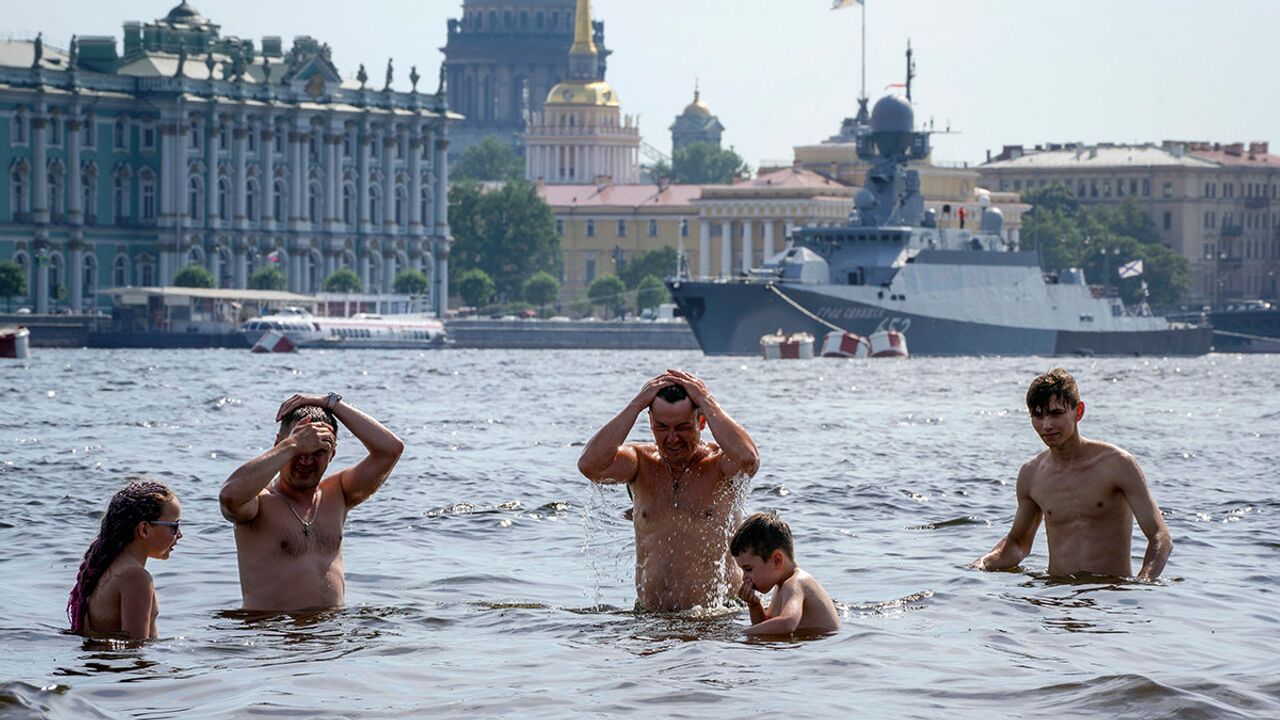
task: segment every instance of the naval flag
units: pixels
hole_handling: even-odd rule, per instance
[[[1143,261],[1138,259],[1121,266],[1118,270],[1120,278],[1125,279],[1139,276],[1143,274]]]
[[[280,252],[277,250],[268,254],[266,258],[268,262],[276,263],[280,262]]]
[[[856,5],[863,5],[866,0],[832,0],[832,10],[836,10],[855,6]]]

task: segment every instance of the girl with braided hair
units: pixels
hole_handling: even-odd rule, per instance
[[[67,612],[73,632],[124,636],[136,640],[155,639],[158,608],[153,581],[145,566],[149,558],[166,559],[182,535],[179,525],[181,508],[175,494],[163,484],[151,481],[136,481],[128,484],[115,493],[101,522],[99,533],[86,552],[68,600]]]

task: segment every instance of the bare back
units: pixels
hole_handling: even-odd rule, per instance
[[[1081,454],[1069,463],[1062,463],[1046,450],[1028,462],[1030,496],[1043,514],[1049,551],[1049,574],[1059,576],[1086,573],[1120,577],[1132,576],[1131,543],[1134,513],[1122,487],[1136,465],[1129,454],[1108,443],[1084,440]]]
[[[840,627],[839,612],[826,591],[812,575],[797,567],[790,577],[782,583],[774,593],[770,603],[769,617],[776,617],[781,615],[788,600],[798,595],[802,600],[802,609],[799,624],[794,632],[828,633],[837,631]]]
[[[636,542],[636,585],[639,604],[649,610],[679,610],[708,605],[722,599],[741,583],[741,572],[728,553],[728,538],[737,519],[734,515],[738,508],[740,491],[724,470],[724,455],[716,444],[707,444],[705,453],[685,471],[674,471],[661,457],[656,444],[632,444],[637,456],[637,472],[630,484],[635,502],[633,518]]]
[[[303,533],[303,524],[290,508],[285,498],[268,490],[263,490],[258,497],[258,511],[253,520],[235,524],[235,535],[244,609],[285,611],[342,605],[346,596],[341,543],[347,510],[338,473],[320,482],[321,497],[314,515],[309,533]]]
[[[145,568],[123,555],[117,557],[102,576],[87,603],[86,618],[87,628],[91,633],[116,636],[127,635],[124,621],[126,596],[133,594],[143,595],[141,602],[150,606],[148,639],[158,637],[157,618],[159,613],[158,602],[152,578]],[[133,598],[135,602],[140,598]]]

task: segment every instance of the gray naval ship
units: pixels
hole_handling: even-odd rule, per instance
[[[818,338],[837,329],[866,337],[881,330],[901,331],[914,355],[1197,355],[1210,352],[1211,327],[1177,323],[1152,315],[1145,303],[1131,311],[1117,298],[1095,297],[1080,268],[1044,273],[1037,252],[1017,250],[1004,236],[1002,212],[984,202],[978,230],[939,228],[932,210],[926,212],[918,173],[907,162],[929,156],[929,132],[915,132],[913,107],[904,99],[890,95],[878,101],[857,140],[858,157],[875,163],[867,173],[865,186],[855,194],[847,227],[808,227],[794,231],[789,248],[740,278],[692,279],[682,274],[666,282],[681,315],[686,318],[706,355],[757,355],[764,334],[807,332]]]

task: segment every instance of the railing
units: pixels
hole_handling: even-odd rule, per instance
[[[1244,198],[1244,206],[1249,209],[1256,209],[1269,207],[1271,200],[1269,196],[1252,196]]]
[[[1244,228],[1243,225],[1223,225],[1220,233],[1222,237],[1239,237],[1243,235]]]

